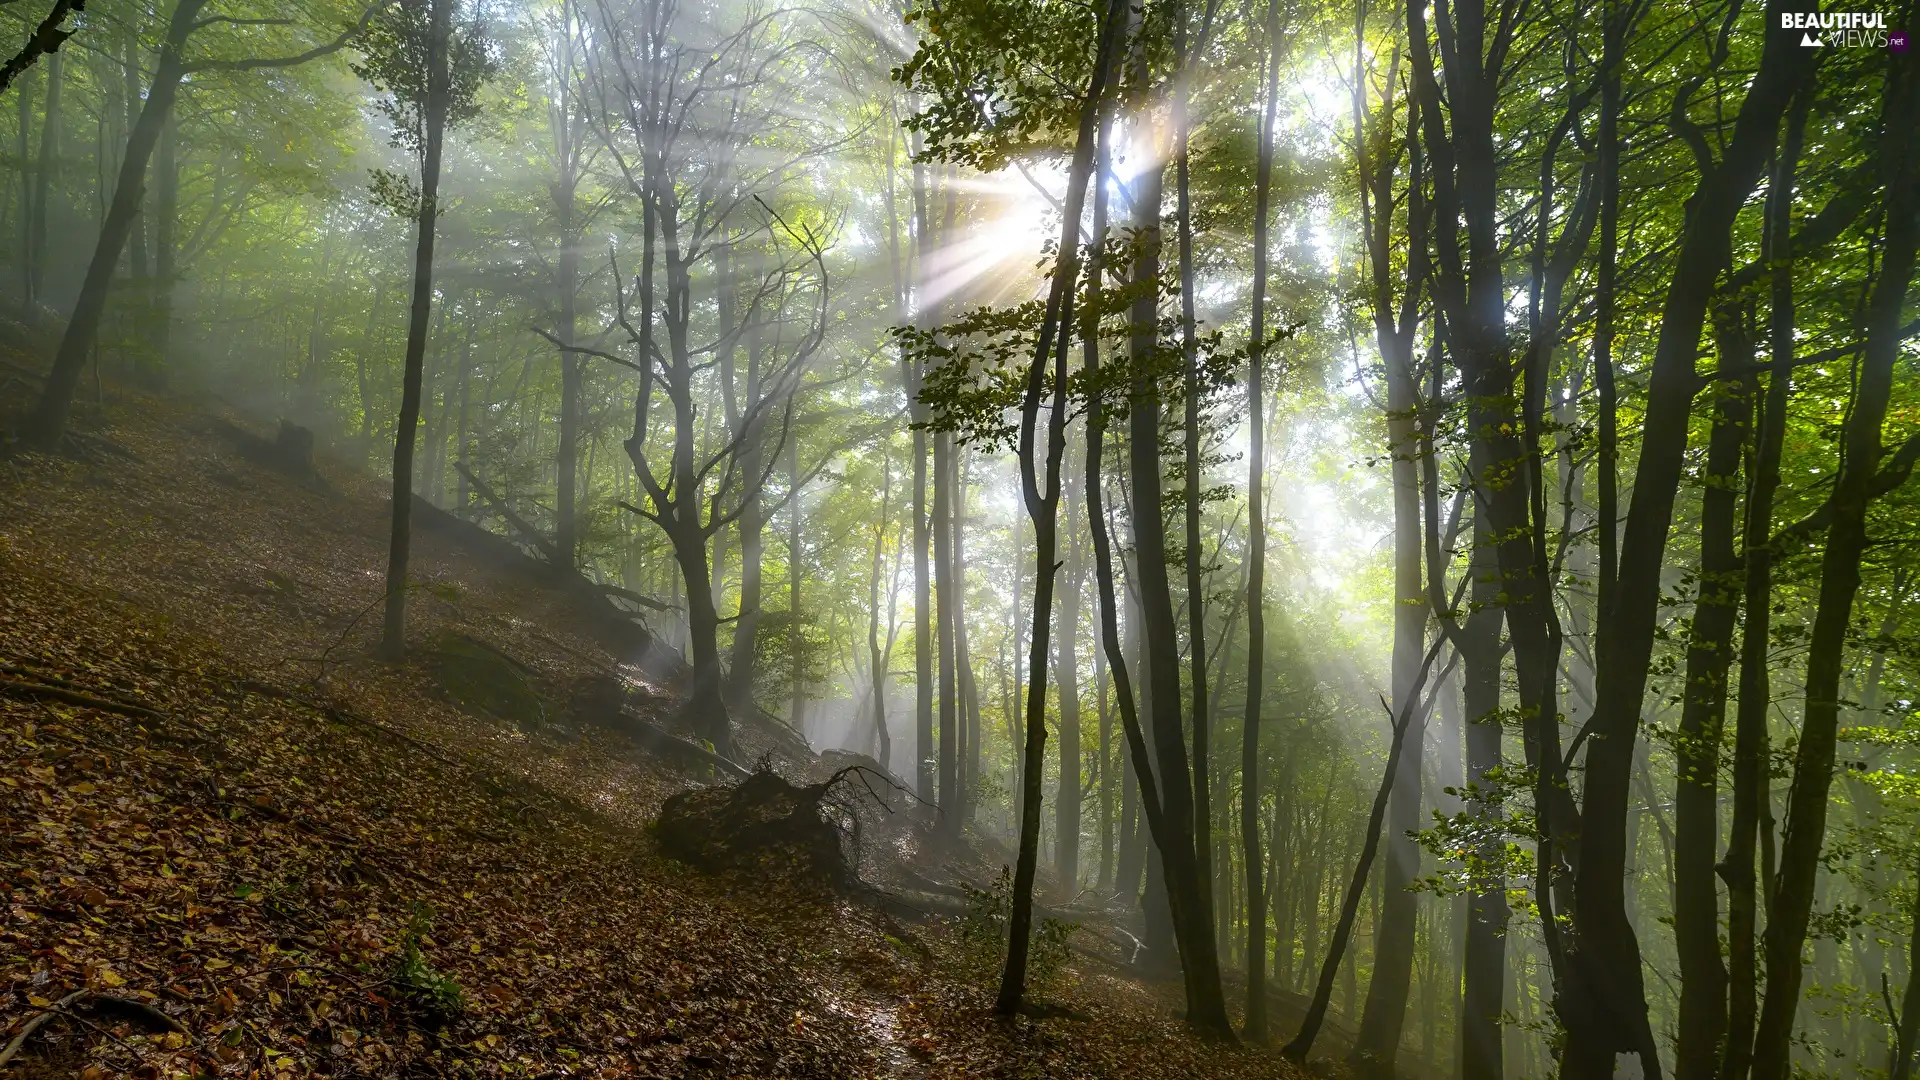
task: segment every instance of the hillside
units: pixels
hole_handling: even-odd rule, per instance
[[[984,991],[961,975],[938,926],[907,927],[872,904],[700,873],[661,856],[645,827],[666,797],[706,781],[707,766],[646,753],[613,732],[558,722],[506,723],[449,679],[446,656],[461,641],[511,655],[540,701],[559,701],[615,663],[580,596],[444,533],[417,533],[412,661],[393,667],[369,659],[369,614],[382,586],[385,510],[383,485],[321,458],[319,482],[302,483],[253,460],[240,416],[114,388],[82,418],[81,457],[13,456],[0,471],[0,798],[6,816],[0,866],[11,899],[0,941],[0,1016],[13,1076],[578,1076],[639,1077],[1280,1076],[1288,1071],[1268,1052],[1203,1047],[1189,1040],[1164,999],[1088,953],[1062,983],[1060,1017],[1002,1025],[986,1015]],[[798,778],[828,768],[763,724],[742,728],[751,754]],[[637,712],[671,725],[672,689],[633,672]]]

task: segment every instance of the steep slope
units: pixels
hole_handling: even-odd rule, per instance
[[[0,878],[12,899],[0,935],[0,1032],[18,1045],[14,1076],[946,1076],[1287,1075],[1271,1055],[1200,1047],[1186,1039],[1163,999],[1089,961],[1065,995],[1082,1019],[998,1024],[983,1014],[984,996],[914,934],[869,907],[753,882],[703,877],[660,856],[643,827],[668,795],[708,779],[703,766],[653,758],[609,731],[543,722],[515,725],[449,690],[434,649],[451,639],[506,650],[553,702],[614,665],[578,594],[430,531],[419,540],[412,634],[419,660],[392,667],[366,657],[383,568],[384,493],[376,480],[322,460],[323,485],[300,484],[241,453],[237,416],[118,391],[83,427],[89,460],[21,456],[0,469]],[[773,733],[749,726],[742,736],[753,755],[798,770],[818,768]],[[640,682],[639,711],[670,725],[674,702]]]

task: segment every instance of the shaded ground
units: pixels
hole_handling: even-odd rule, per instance
[[[1085,1018],[999,1024],[946,960],[939,934],[905,928],[867,906],[691,870],[662,856],[644,827],[667,797],[709,779],[705,767],[651,757],[603,727],[502,720],[484,702],[518,700],[513,687],[455,696],[437,678],[432,646],[450,632],[510,653],[549,701],[613,665],[595,638],[575,632],[578,599],[429,534],[416,547],[412,635],[420,659],[394,668],[366,659],[385,562],[383,485],[321,458],[322,487],[297,483],[241,455],[217,411],[127,396],[110,386],[105,408],[81,410],[95,461],[22,455],[0,467],[0,886],[10,891],[0,938],[0,1039],[84,991],[29,1037],[9,1069],[14,1076],[488,1076],[1047,1077],[1289,1075],[1269,1053],[1203,1047],[1188,1041],[1163,998],[1089,960],[1060,996]],[[815,778],[835,762],[804,760],[770,729],[741,732],[748,754]],[[81,1011],[106,996],[147,1003],[183,1030],[108,1011]],[[671,726],[672,698],[638,687],[637,713]],[[905,818],[878,843],[912,846]]]

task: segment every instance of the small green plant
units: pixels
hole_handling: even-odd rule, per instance
[[[961,964],[969,978],[988,988],[997,985],[1005,961],[1012,890],[1012,868],[1004,867],[989,887],[984,889],[961,883],[966,896],[966,912],[961,916],[956,937]],[[1028,958],[1027,985],[1032,993],[1043,994],[1055,991],[1070,954],[1069,940],[1079,924],[1054,918],[1043,918],[1031,933]]]
[[[411,1001],[435,1013],[448,1016],[464,1011],[464,992],[457,981],[433,967],[424,954],[422,947],[432,929],[432,909],[425,904],[416,901],[408,929],[402,939],[400,953],[396,960],[392,982]]]

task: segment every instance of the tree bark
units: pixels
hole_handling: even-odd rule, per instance
[[[1127,0],[1109,0],[1100,22],[1100,38],[1091,81],[1083,100],[1063,208],[1060,244],[1035,354],[1028,371],[1022,405],[1018,448],[1022,501],[1035,530],[1035,590],[1026,717],[1026,737],[1018,850],[1009,923],[1009,947],[994,1011],[1004,1016],[1017,1013],[1023,1000],[1033,912],[1032,890],[1037,869],[1043,793],[1048,643],[1056,572],[1057,516],[1066,446],[1068,360],[1074,330],[1074,300],[1079,278],[1079,233],[1085,193],[1095,162],[1096,139],[1107,93],[1107,82],[1119,51]],[[1037,429],[1044,393],[1048,407],[1044,467],[1038,459]]]
[[[1247,992],[1242,1033],[1246,1040],[1257,1044],[1268,1041],[1266,970],[1268,945],[1260,829],[1260,732],[1264,684],[1266,532],[1265,507],[1265,378],[1266,318],[1275,127],[1281,49],[1278,0],[1268,0],[1264,20],[1267,50],[1260,129],[1257,144],[1253,238],[1253,273],[1246,390],[1250,441],[1247,484],[1249,539],[1246,599],[1248,630],[1245,706],[1242,721],[1240,822],[1242,855],[1246,876],[1245,900]]]
[[[447,72],[452,0],[431,0],[428,56],[429,83],[424,110],[425,143],[421,160],[421,180],[412,292],[404,366],[403,387],[392,466],[392,498],[385,608],[381,652],[394,660],[405,653],[405,629],[414,455],[421,408],[423,372],[433,293],[432,283],[438,187],[450,80]]]
[[[1159,317],[1157,289],[1140,290],[1131,304],[1129,443],[1135,583],[1141,609],[1150,722],[1147,732],[1154,745],[1164,829],[1151,830],[1162,868],[1175,939],[1185,970],[1189,1022],[1201,1031],[1220,1038],[1232,1038],[1212,935],[1201,931],[1211,920],[1202,905],[1194,843],[1196,831],[1192,770],[1182,729],[1178,630],[1169,588],[1160,448]],[[1136,254],[1131,275],[1135,282],[1157,282],[1160,271],[1162,175],[1159,167],[1148,167],[1136,179],[1133,192]],[[1144,787],[1146,776],[1138,761],[1135,768]],[[1136,66],[1146,68],[1145,53],[1139,53]],[[1165,160],[1148,148],[1149,160]]]
[[[935,635],[930,546],[932,532],[927,503],[928,442],[925,425],[929,418],[928,408],[919,398],[920,373],[903,363],[903,381],[908,389],[913,422],[912,439],[913,471],[911,505],[914,532],[916,737],[916,788],[922,803],[935,803],[934,699],[935,693],[934,653]],[[925,165],[916,162],[913,168],[913,202],[917,226],[915,232],[915,279],[920,282],[922,298],[917,316],[923,328],[932,325],[933,313],[925,297],[928,252],[932,249],[931,227]]]
[[[1772,525],[1796,351],[1791,224],[1795,176],[1812,97],[1804,88],[1795,100],[1782,150],[1773,172],[1766,208],[1766,238],[1771,264],[1769,328],[1771,363],[1765,400],[1757,427],[1744,527],[1744,603],[1733,772],[1733,800],[1726,857],[1716,870],[1728,886],[1728,1016],[1719,1068],[1719,1080],[1746,1080],[1750,1066],[1758,1007],[1758,964],[1759,890],[1755,878],[1755,848],[1770,797],[1768,712],[1771,700],[1770,645],[1773,552]]]
[[[952,436],[941,431],[933,435],[933,499],[932,522],[934,558],[934,586],[938,641],[938,804],[940,815],[940,835],[950,841],[960,836],[963,825],[959,786],[959,717],[954,632],[955,583],[953,579]]]
[[[1467,782],[1474,793],[1472,810],[1489,836],[1474,854],[1481,864],[1473,873],[1467,899],[1467,920],[1463,962],[1460,1031],[1462,1080],[1500,1080],[1504,1072],[1502,1023],[1506,969],[1506,932],[1511,913],[1507,899],[1504,850],[1497,834],[1503,817],[1498,796],[1499,772],[1504,766],[1500,717],[1502,612],[1498,602],[1500,585],[1494,535],[1485,514],[1475,511],[1470,569],[1470,611],[1460,634]]]
[[[1597,623],[1597,697],[1586,754],[1584,822],[1576,881],[1575,937],[1557,1007],[1569,1031],[1561,1075],[1569,1080],[1610,1075],[1616,1053],[1638,1053],[1649,1076],[1660,1068],[1647,1016],[1639,942],[1626,910],[1627,819],[1633,763],[1659,610],[1662,566],[1686,450],[1689,412],[1698,386],[1695,369],[1701,331],[1719,276],[1730,264],[1731,225],[1773,152],[1782,116],[1794,92],[1811,70],[1811,58],[1788,34],[1770,33],[1723,159],[1699,178],[1659,322],[1660,330],[1650,370],[1640,454],[1622,540],[1614,596]],[[1765,25],[1776,28],[1782,11],[1806,9],[1799,0],[1774,0],[1767,5]]]
[[[1727,972],[1721,956],[1720,925],[1714,865],[1718,836],[1718,779],[1733,636],[1744,574],[1735,546],[1739,470],[1752,415],[1752,387],[1748,382],[1728,380],[1713,385],[1714,407],[1702,493],[1699,575],[1683,684],[1682,710],[1674,747],[1676,768],[1673,924],[1681,981],[1675,1060],[1676,1080],[1713,1080],[1726,1024]],[[1717,316],[1720,364],[1727,368],[1750,363],[1752,350],[1737,310],[1725,310]]]
[[[163,383],[171,366],[171,343],[177,282],[176,232],[179,212],[178,118],[169,110],[164,123],[153,166],[154,179],[153,308],[151,315],[153,341],[143,355],[153,369],[147,376],[153,383]]]
[[[1055,841],[1055,873],[1062,887],[1070,893],[1077,893],[1080,875],[1080,851],[1082,808],[1081,712],[1078,637],[1085,555],[1082,540],[1081,516],[1085,498],[1076,497],[1076,485],[1070,474],[1065,484],[1068,506],[1067,529],[1067,555],[1060,584],[1058,632],[1059,774],[1056,802]]]
[[[1180,341],[1182,364],[1183,432],[1183,565],[1185,573],[1192,761],[1192,881],[1195,892],[1190,933],[1205,941],[1218,960],[1215,928],[1210,733],[1212,719],[1209,707],[1205,615],[1205,563],[1201,526],[1204,490],[1200,461],[1203,413],[1194,295],[1195,288],[1190,173],[1189,76],[1196,66],[1187,54],[1185,7],[1180,7],[1175,17],[1175,52],[1180,57],[1181,74],[1174,95],[1177,256],[1180,287]],[[1163,643],[1168,649],[1177,649],[1170,632]],[[1178,686],[1177,676],[1165,685]]]
[[[60,166],[62,123],[61,113],[64,66],[62,55],[56,52],[49,57],[47,65],[47,84],[28,233],[28,302],[35,303],[41,301],[48,253],[48,210],[51,191]],[[127,157],[122,159],[122,177],[126,172],[126,160],[132,156],[134,148],[130,132]],[[125,227],[130,231],[132,215],[137,215],[137,202]],[[112,259],[117,263],[120,251],[114,250]]]
[[[1920,241],[1920,132],[1911,120],[1920,110],[1920,76],[1909,63],[1889,63],[1883,108],[1879,163],[1885,186],[1885,235],[1880,273],[1866,311],[1867,334],[1855,393],[1843,438],[1844,455],[1830,502],[1832,511],[1807,662],[1805,703],[1780,851],[1779,869],[1765,934],[1766,998],[1759,1017],[1752,1068],[1754,1080],[1783,1080],[1789,1073],[1792,1024],[1799,1000],[1802,977],[1801,959],[1820,866],[1837,736],[1846,639],[1861,578],[1861,557],[1867,546],[1867,515],[1882,449],[1881,438],[1900,349],[1901,318]]]
[[[1920,893],[1914,897],[1912,916],[1909,927],[1908,975],[1888,1071],[1889,1080],[1911,1080],[1916,1047],[1920,1045]]]
[[[883,481],[880,514],[874,525],[868,596],[869,615],[867,633],[871,707],[876,737],[876,758],[884,768],[891,770],[891,740],[886,718],[885,697],[886,672],[879,641],[879,620],[880,616],[879,583],[883,562],[884,533],[890,514],[891,484],[892,480],[891,463],[883,445],[882,459]]]

